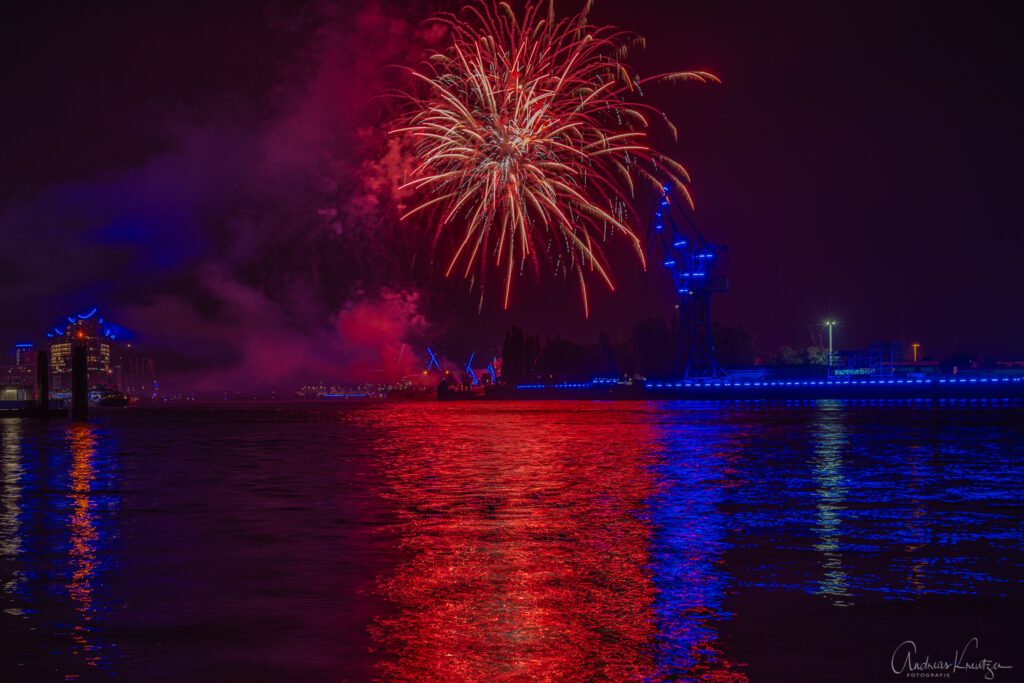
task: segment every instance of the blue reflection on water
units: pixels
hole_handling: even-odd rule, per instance
[[[658,593],[653,609],[657,619],[657,663],[652,675],[655,679],[684,675],[698,679],[733,680],[729,673],[738,665],[723,654],[718,638],[717,621],[732,616],[722,608],[731,577],[723,570],[724,553],[731,546],[726,539],[728,519],[717,511],[726,498],[728,489],[734,485],[730,460],[736,457],[735,444],[731,442],[734,429],[705,420],[660,430],[662,455],[652,467],[653,478],[661,483],[650,503],[650,517],[654,531],[650,550],[654,580]],[[735,679],[742,680],[746,677],[736,672]]]
[[[997,596],[1005,595],[1014,581],[1012,564],[1005,559],[1017,551],[1020,539],[1018,502],[1024,495],[1024,442],[1020,426],[1011,427],[999,402],[972,404],[970,411],[944,402],[882,401],[848,402],[824,401],[795,403],[787,411],[757,403],[728,413],[712,403],[701,407],[716,424],[734,426],[737,470],[743,483],[730,492],[728,504],[717,513],[728,517],[733,547],[757,553],[757,562],[735,563],[736,585],[794,589],[825,597],[835,606],[848,606],[866,598],[910,600],[924,593],[935,595],[975,594],[980,591]],[[807,550],[814,550],[815,564],[803,562]],[[710,444],[701,457],[713,458],[716,446]]]
[[[116,492],[117,474],[112,446],[106,434],[93,424],[65,424],[51,428],[17,419],[0,420],[3,435],[2,464],[3,483],[0,556],[4,562],[3,613],[24,623],[23,635],[31,632],[32,637],[19,642],[22,659],[54,658],[53,670],[72,681],[90,670],[110,673],[117,647],[104,633],[102,622],[111,609],[111,598],[105,589],[110,574],[116,570],[117,514],[120,499]],[[32,430],[32,438],[24,438],[26,430]]]
[[[1020,502],[1024,488],[1024,439],[1020,426],[1010,427],[998,403],[972,405],[968,412],[942,402],[880,401],[862,402],[820,401],[773,404],[664,403],[650,417],[662,451],[651,469],[657,493],[650,501],[652,574],[659,593],[654,608],[658,621],[656,677],[684,674],[695,679],[742,679],[744,664],[717,635],[732,616],[729,596],[745,589],[794,590],[819,597],[837,609],[880,600],[913,600],[923,595],[1006,594],[1012,588],[1020,551]]]

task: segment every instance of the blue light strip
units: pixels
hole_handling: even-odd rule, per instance
[[[1022,383],[1024,377],[902,379],[833,381],[817,380],[741,381],[698,381],[688,380],[676,382],[646,382],[643,386],[647,389],[741,389],[749,387],[777,388],[782,387],[824,387],[841,388],[855,386],[897,386],[902,385],[969,384],[986,383],[995,384]],[[524,384],[516,385],[516,390],[573,389],[591,388],[595,386],[620,384],[619,380],[610,378],[595,378],[591,381],[584,383],[537,384]]]
[[[1024,381],[1022,377],[975,378],[874,380],[824,381],[825,380],[743,382],[723,381],[715,381],[701,382],[689,381],[673,383],[669,382],[646,382],[644,386],[649,389],[654,388],[702,388],[713,387],[717,388],[762,387],[828,386],[833,387],[899,385],[965,384],[974,383],[1003,383]]]

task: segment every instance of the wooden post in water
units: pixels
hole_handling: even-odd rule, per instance
[[[48,381],[49,377],[49,354],[47,350],[39,350],[37,356],[37,373],[38,395],[40,414],[43,418],[49,416],[49,385]]]
[[[87,359],[85,346],[73,346],[72,351],[72,417],[75,422],[83,422],[87,420],[88,404],[88,390]]]

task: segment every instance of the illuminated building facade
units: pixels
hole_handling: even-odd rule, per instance
[[[129,342],[131,334],[128,330],[104,320],[95,309],[67,317],[67,323],[55,327],[46,335],[50,340],[50,360],[51,390],[53,394],[71,393],[71,360],[73,346],[85,345],[89,386],[117,389],[137,398],[154,396],[156,383],[153,363],[151,359],[137,355]]]

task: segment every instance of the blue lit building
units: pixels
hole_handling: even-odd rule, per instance
[[[33,386],[35,382],[35,377],[38,351],[33,343],[16,343],[10,353],[10,364],[0,367],[0,383],[10,386]]]
[[[104,319],[97,309],[93,309],[70,316],[47,332],[47,337],[50,341],[50,358],[51,394],[58,396],[71,393],[71,362],[72,348],[77,345],[86,346],[88,386],[118,389],[136,398],[152,396],[155,390],[155,374],[152,360],[138,355],[134,351],[130,342],[132,335],[130,331]]]

